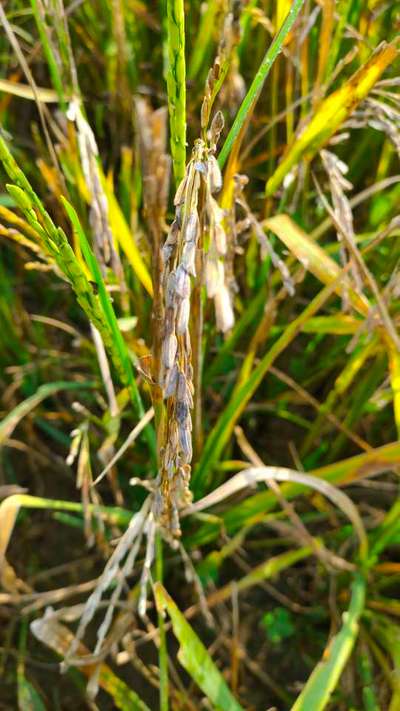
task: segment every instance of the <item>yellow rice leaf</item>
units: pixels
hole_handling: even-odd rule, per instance
[[[277,236],[303,265],[309,271],[324,284],[328,285],[337,280],[335,287],[336,293],[342,296],[346,293],[355,309],[365,316],[369,313],[369,302],[365,296],[354,291],[346,274],[341,274],[341,269],[333,259],[315,242],[286,214],[279,214],[265,221],[264,225]]]
[[[388,355],[391,384],[393,395],[393,405],[396,425],[398,434],[400,439],[400,355],[395,345],[391,339],[387,338]]]
[[[8,224],[14,225],[18,228],[25,234],[37,241],[38,237],[37,233],[29,224],[26,220],[21,217],[11,210],[4,206],[0,204],[0,218],[3,218]]]
[[[315,154],[335,133],[339,127],[353,112],[361,100],[365,98],[386,68],[398,56],[398,51],[393,45],[383,42],[376,50],[365,64],[341,87],[330,95],[321,103],[310,121],[299,135],[297,135],[287,149],[280,164],[268,181],[266,187],[266,195],[270,196],[275,192],[291,169],[303,158],[311,159]]]
[[[326,316],[316,316],[310,319],[303,327],[303,332],[308,333],[330,334],[343,335],[355,334],[362,323],[360,319],[348,314],[340,313],[335,313],[337,314]]]
[[[5,79],[0,79],[0,91],[6,93],[23,98],[34,101],[38,100],[42,103],[57,103],[59,99],[57,93],[53,89],[40,87],[36,86],[36,96],[31,86]]]
[[[279,30],[289,12],[292,3],[291,0],[277,0],[276,9],[276,30]],[[285,44],[288,44],[287,38]]]
[[[108,181],[104,180],[102,184],[108,200],[110,225],[113,235],[116,238],[129,261],[136,275],[148,293],[152,296],[153,290],[151,276],[135,242],[125,218]]]
[[[40,247],[34,242],[30,240],[22,234],[16,230],[11,228],[6,228],[0,224],[0,235],[7,237],[15,242],[24,246],[36,253],[40,253]]]

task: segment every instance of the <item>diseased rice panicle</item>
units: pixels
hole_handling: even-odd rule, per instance
[[[163,439],[160,451],[159,492],[155,497],[154,512],[156,520],[174,536],[180,535],[179,511],[191,502],[191,493],[189,488],[192,454],[192,424],[191,413],[194,392],[191,341],[189,329],[190,315],[191,280],[197,278],[195,263],[203,230],[207,235],[208,249],[205,255],[205,284],[208,296],[214,299],[217,327],[224,332],[233,327],[234,317],[230,292],[225,282],[223,259],[226,252],[226,237],[224,229],[224,213],[213,196],[222,187],[222,178],[215,156],[216,145],[223,126],[222,114],[217,113],[211,126],[207,143],[201,139],[196,140],[185,175],[177,190],[174,201],[176,214],[162,249],[163,270],[162,279],[164,294],[164,321],[162,345],[162,364],[160,378],[166,410]]]
[[[77,134],[82,170],[90,197],[89,220],[93,237],[95,254],[104,272],[107,265],[111,265],[122,289],[126,289],[121,261],[114,245],[114,240],[109,223],[108,202],[102,185],[98,163],[98,150],[94,134],[83,114],[79,100],[71,101],[67,114],[67,118],[76,124]]]

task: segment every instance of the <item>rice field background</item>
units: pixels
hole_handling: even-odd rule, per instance
[[[398,711],[400,707],[400,333],[400,40],[400,2],[374,0],[2,0],[0,18],[0,709],[27,711],[111,710],[170,711]]]

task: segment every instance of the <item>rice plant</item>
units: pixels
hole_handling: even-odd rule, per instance
[[[271,711],[396,711],[399,707],[399,632],[400,310],[400,183],[399,2],[357,0],[163,0],[157,4],[131,0],[7,0],[0,5],[0,239],[1,312],[0,497],[1,707],[5,709],[71,709]]]

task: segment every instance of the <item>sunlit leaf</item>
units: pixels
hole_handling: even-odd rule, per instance
[[[335,261],[329,257],[319,244],[311,239],[293,220],[289,215],[281,214],[273,217],[265,222],[266,226],[279,237],[286,246],[302,264],[309,271],[324,284],[335,283],[335,291],[342,296],[346,293],[354,306],[361,314],[366,315],[369,309],[368,301],[365,296],[354,291],[351,285],[349,277],[345,274],[341,274],[341,269]]]
[[[400,355],[394,343],[388,337],[387,341],[390,375],[393,397],[393,405],[395,420],[398,434],[400,438]]]
[[[351,316],[347,314],[338,313],[331,316],[318,316],[311,319],[304,325],[303,330],[306,333],[330,334],[343,335],[348,335],[356,333],[360,327],[361,323],[360,319]]]
[[[271,195],[276,191],[289,171],[303,158],[311,159],[315,154],[329,139],[356,108],[361,100],[365,98],[386,68],[394,61],[398,53],[396,48],[392,45],[384,42],[376,50],[365,65],[360,68],[344,85],[325,99],[319,106],[316,112],[303,130],[288,147],[278,167],[268,181],[266,187],[266,194]]]

